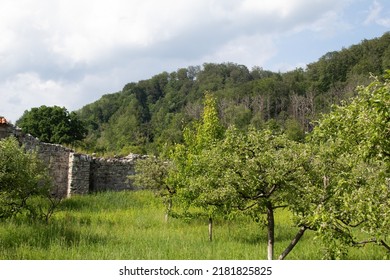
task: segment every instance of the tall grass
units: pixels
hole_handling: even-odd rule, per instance
[[[0,223],[0,259],[101,259],[105,260],[124,259],[172,259],[243,259],[266,259],[266,229],[244,217],[238,217],[233,220],[216,219],[214,229],[214,240],[209,243],[207,219],[199,219],[188,221],[170,219],[167,224],[164,220],[164,208],[160,201],[150,193],[145,191],[137,192],[109,192],[83,196],[76,196],[64,201],[59,210],[51,220],[49,224],[29,222],[20,217],[9,221]],[[288,257],[290,259],[321,259],[323,254],[319,242],[313,239],[314,235],[308,232]],[[276,234],[276,253],[281,252],[295,234],[296,229],[290,225],[290,215],[286,212],[279,212],[277,217]],[[379,247],[369,246],[363,250],[355,250],[351,252],[351,259],[381,259],[386,255]]]

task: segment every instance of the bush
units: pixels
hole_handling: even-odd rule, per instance
[[[51,181],[42,163],[37,157],[36,153],[32,152],[27,152],[20,146],[15,138],[11,137],[0,140],[0,219],[6,219],[21,213],[26,213],[35,216],[41,210],[39,205],[36,204],[36,197],[50,198]]]

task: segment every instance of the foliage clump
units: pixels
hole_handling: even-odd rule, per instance
[[[52,212],[43,209],[51,203],[51,191],[52,183],[44,166],[37,156],[35,152],[25,152],[14,137],[10,137],[5,139],[0,140],[0,219],[5,219],[10,218],[19,214],[25,214],[32,218],[43,218],[48,219]],[[42,198],[45,202],[41,202]]]
[[[57,106],[48,107],[44,105],[38,108],[33,108],[29,111],[25,111],[23,115],[16,123],[25,132],[30,134],[44,142],[60,144],[71,144],[83,139],[87,132],[83,122],[79,118],[76,113],[73,112],[69,113],[66,108]]]

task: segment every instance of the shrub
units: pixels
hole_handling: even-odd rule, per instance
[[[50,198],[51,181],[42,163],[37,157],[36,153],[32,152],[27,152],[20,146],[14,137],[4,139],[0,140],[0,219],[6,219],[21,213],[25,213],[34,216],[41,211],[41,206],[36,203],[36,197]]]

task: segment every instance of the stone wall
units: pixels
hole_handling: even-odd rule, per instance
[[[53,181],[53,194],[58,196],[63,197],[69,196],[68,190],[69,180],[69,171],[70,157],[73,153],[72,150],[63,146],[59,145],[42,142],[38,139],[28,134],[24,133],[18,128],[13,128],[11,135],[15,136],[18,140],[24,147],[27,151],[33,151],[37,152],[38,156],[44,163],[48,167],[48,171]]]
[[[63,197],[69,197],[74,194],[85,194],[93,192],[112,190],[118,191],[123,190],[135,190],[128,178],[128,176],[134,174],[134,165],[139,156],[133,155],[123,158],[117,158],[109,159],[93,157],[88,155],[76,153],[70,149],[60,145],[51,144],[42,142],[30,135],[24,133],[19,129],[11,125],[2,125],[0,128],[0,139],[14,135],[27,151],[36,151],[39,157],[45,164],[48,168],[50,176],[53,178],[53,194]]]
[[[69,158],[68,181],[67,194],[68,198],[71,194],[85,194],[89,193],[90,189],[90,184],[91,162],[92,158],[90,156],[81,154],[70,153]]]
[[[1,123],[0,124],[0,139],[7,137],[12,133],[12,130],[9,125]]]
[[[98,191],[113,190],[117,191],[124,190],[135,190],[128,178],[128,176],[134,174],[134,169],[135,159],[125,158],[104,159],[102,158],[94,158],[91,163],[90,184],[90,191]]]

